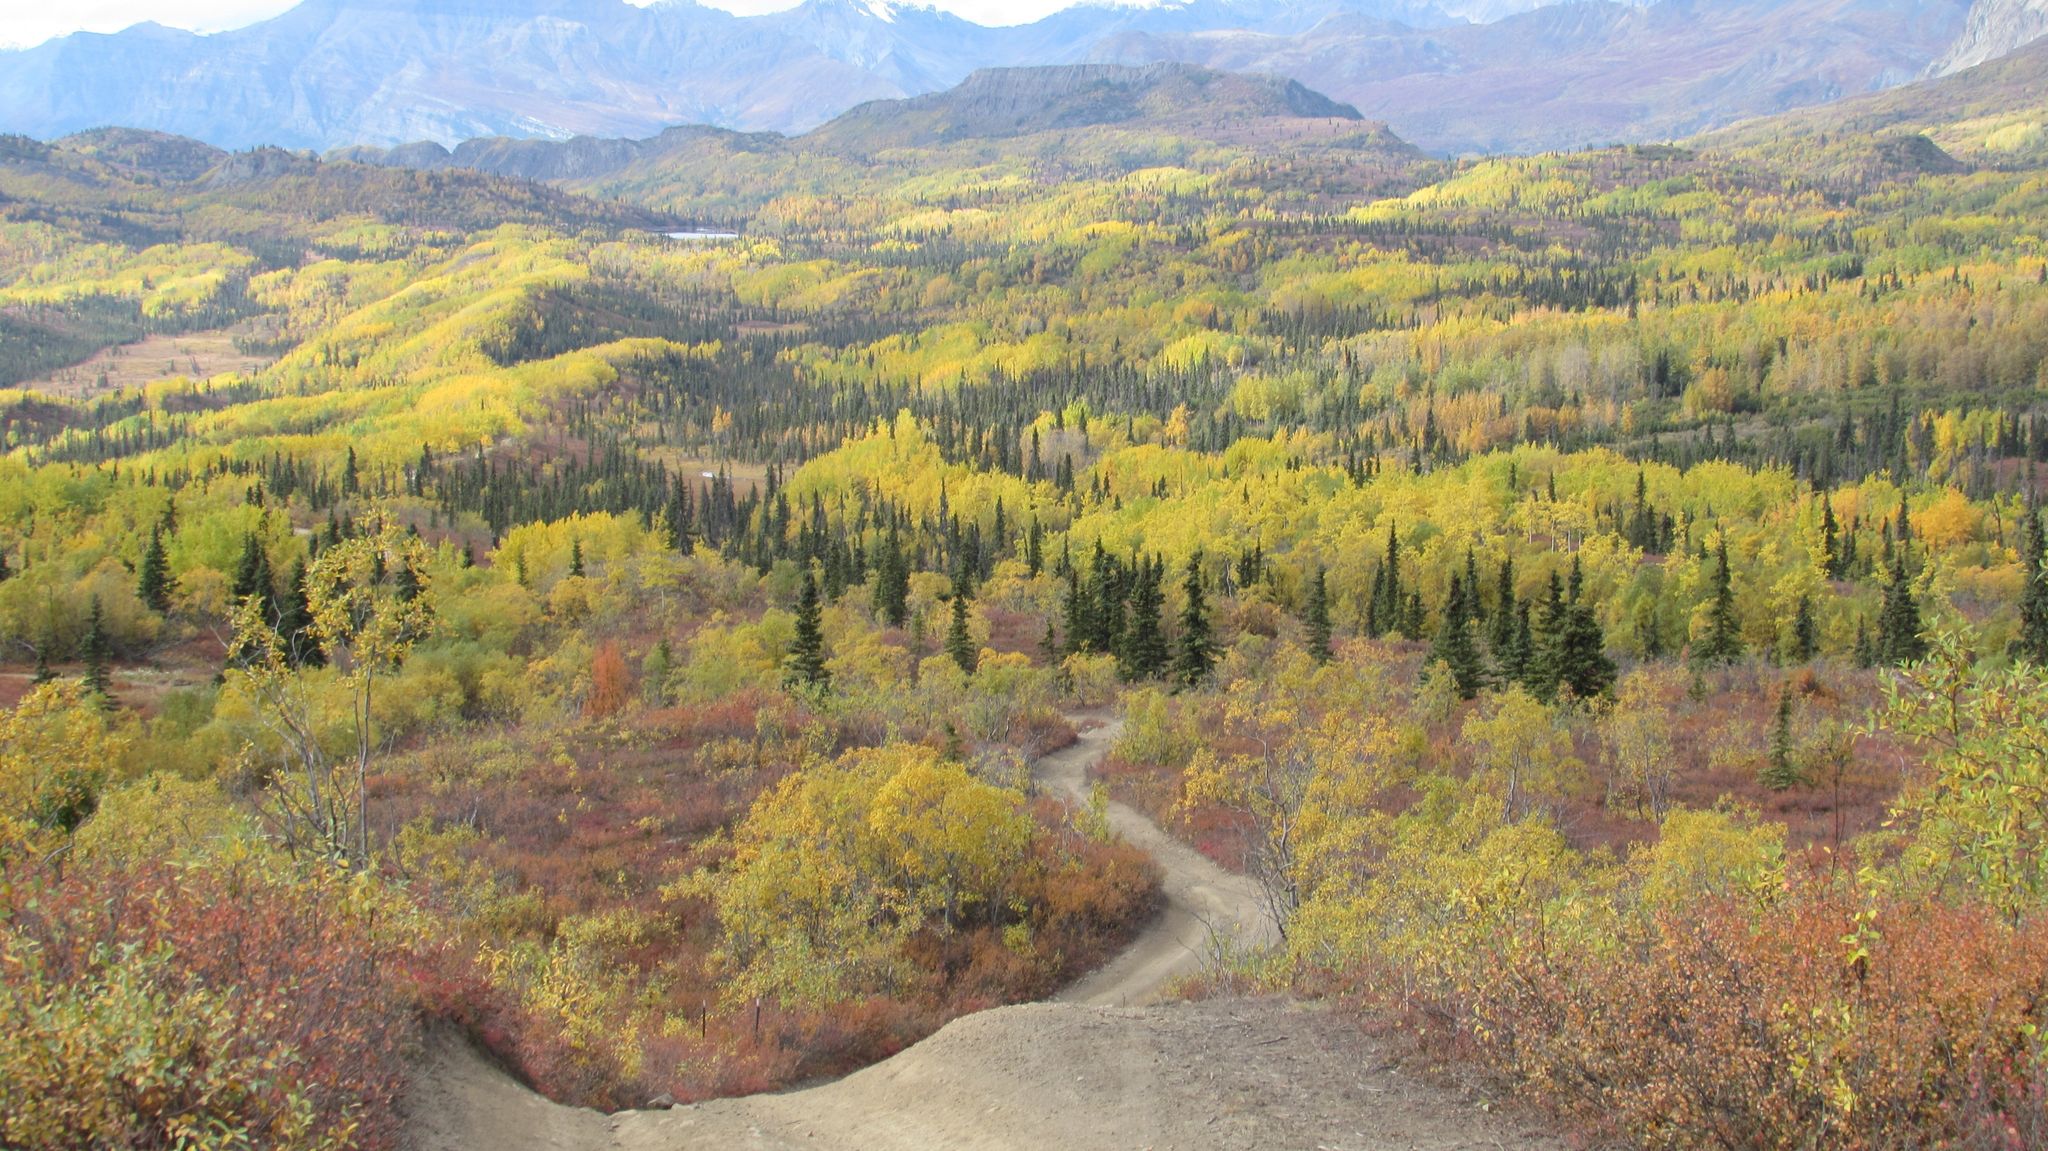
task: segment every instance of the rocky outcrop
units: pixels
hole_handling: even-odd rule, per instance
[[[1969,14],[1965,30],[1954,46],[1933,65],[1931,72],[1936,75],[1947,75],[2005,56],[2048,33],[2048,0],[1976,0]]]

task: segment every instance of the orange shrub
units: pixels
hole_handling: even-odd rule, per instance
[[[1829,1146],[1846,1150],[1910,1146],[2039,1147],[2048,1141],[2048,1064],[2037,1028],[2048,1010],[2048,917],[2009,926],[1984,909],[1810,888],[1759,912],[1753,904],[1712,899],[1659,918],[1617,946],[1548,946],[1537,933],[1513,941],[1506,965],[1475,971],[1468,1001],[1425,1004],[1486,1062],[1518,1081],[1530,1096],[1592,1128],[1668,1148]]]

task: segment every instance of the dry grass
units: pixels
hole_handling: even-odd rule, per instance
[[[134,343],[106,349],[85,362],[21,384],[23,390],[72,399],[89,399],[116,391],[138,389],[153,382],[179,377],[204,380],[231,373],[251,374],[268,366],[270,358],[245,354],[235,347],[233,330],[223,329],[179,335],[152,335]]]

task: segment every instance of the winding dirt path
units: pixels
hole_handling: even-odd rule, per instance
[[[1116,958],[1055,996],[1055,1002],[1126,1006],[1153,1003],[1173,979],[1199,972],[1214,956],[1218,939],[1258,945],[1273,939],[1272,923],[1262,910],[1259,890],[1250,878],[1232,874],[1168,834],[1140,812],[1112,800],[1107,813],[1113,830],[1148,853],[1161,867],[1165,905],[1160,914]],[[1124,726],[1119,718],[1091,724],[1091,717],[1077,716],[1082,724],[1076,744],[1038,759],[1032,773],[1040,791],[1082,806],[1088,802],[1090,786],[1086,773],[1105,757]]]
[[[1048,1002],[1001,1008],[965,1017],[889,1060],[823,1086],[664,1110],[602,1114],[555,1104],[521,1086],[453,1034],[436,1035],[407,1104],[408,1144],[414,1151],[669,1151],[821,1148],[848,1151],[1114,1151],[1133,1149],[1315,1148],[1319,1151],[1492,1148],[1564,1151],[1565,1144],[1500,1114],[1478,1092],[1414,1073],[1400,1051],[1319,1008],[1273,999],[1161,1004],[1157,998],[1171,979],[1198,971],[1213,953],[1212,931],[1252,944],[1270,937],[1256,887],[1173,839],[1134,809],[1110,803],[1111,826],[1155,857],[1164,872],[1165,908],[1118,957]],[[1084,720],[1078,743],[1035,762],[1032,774],[1042,791],[1080,804],[1088,801],[1087,771],[1107,753],[1122,724]]]

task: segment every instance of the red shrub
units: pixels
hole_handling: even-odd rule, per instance
[[[395,1107],[405,1072],[403,1053],[416,1028],[408,958],[403,944],[351,907],[347,878],[326,874],[297,879],[226,865],[181,870],[157,864],[130,871],[80,869],[53,881],[13,876],[14,886],[0,885],[0,920],[38,952],[44,977],[57,984],[92,986],[97,965],[127,950],[166,957],[152,972],[168,1004],[195,988],[227,993],[234,1015],[229,1033],[209,1035],[205,1059],[216,1062],[253,1056],[277,1059],[279,1068],[269,1081],[236,1085],[255,1096],[259,1110],[276,1116],[291,1095],[310,1103],[317,1140],[354,1129],[354,1145],[372,1149],[393,1146],[398,1133]],[[218,1100],[133,1099],[134,1122],[147,1127],[151,1111],[207,1118]],[[0,964],[0,982],[23,978],[24,973]],[[268,1145],[260,1120],[249,1129],[258,1146]]]
[[[2048,1011],[2048,917],[2010,927],[1983,909],[1884,897],[1866,905],[1851,894],[1815,890],[1797,894],[1764,911],[1724,900],[1688,907],[1619,947],[1547,948],[1536,937],[1516,941],[1509,964],[1477,971],[1469,999],[1424,1002],[1432,1018],[1453,1022],[1470,1048],[1547,1104],[1589,1126],[1663,1148],[1817,1146],[1850,1149],[1937,1145],[2020,1149],[2048,1140],[2048,1066],[2036,1029]]]

